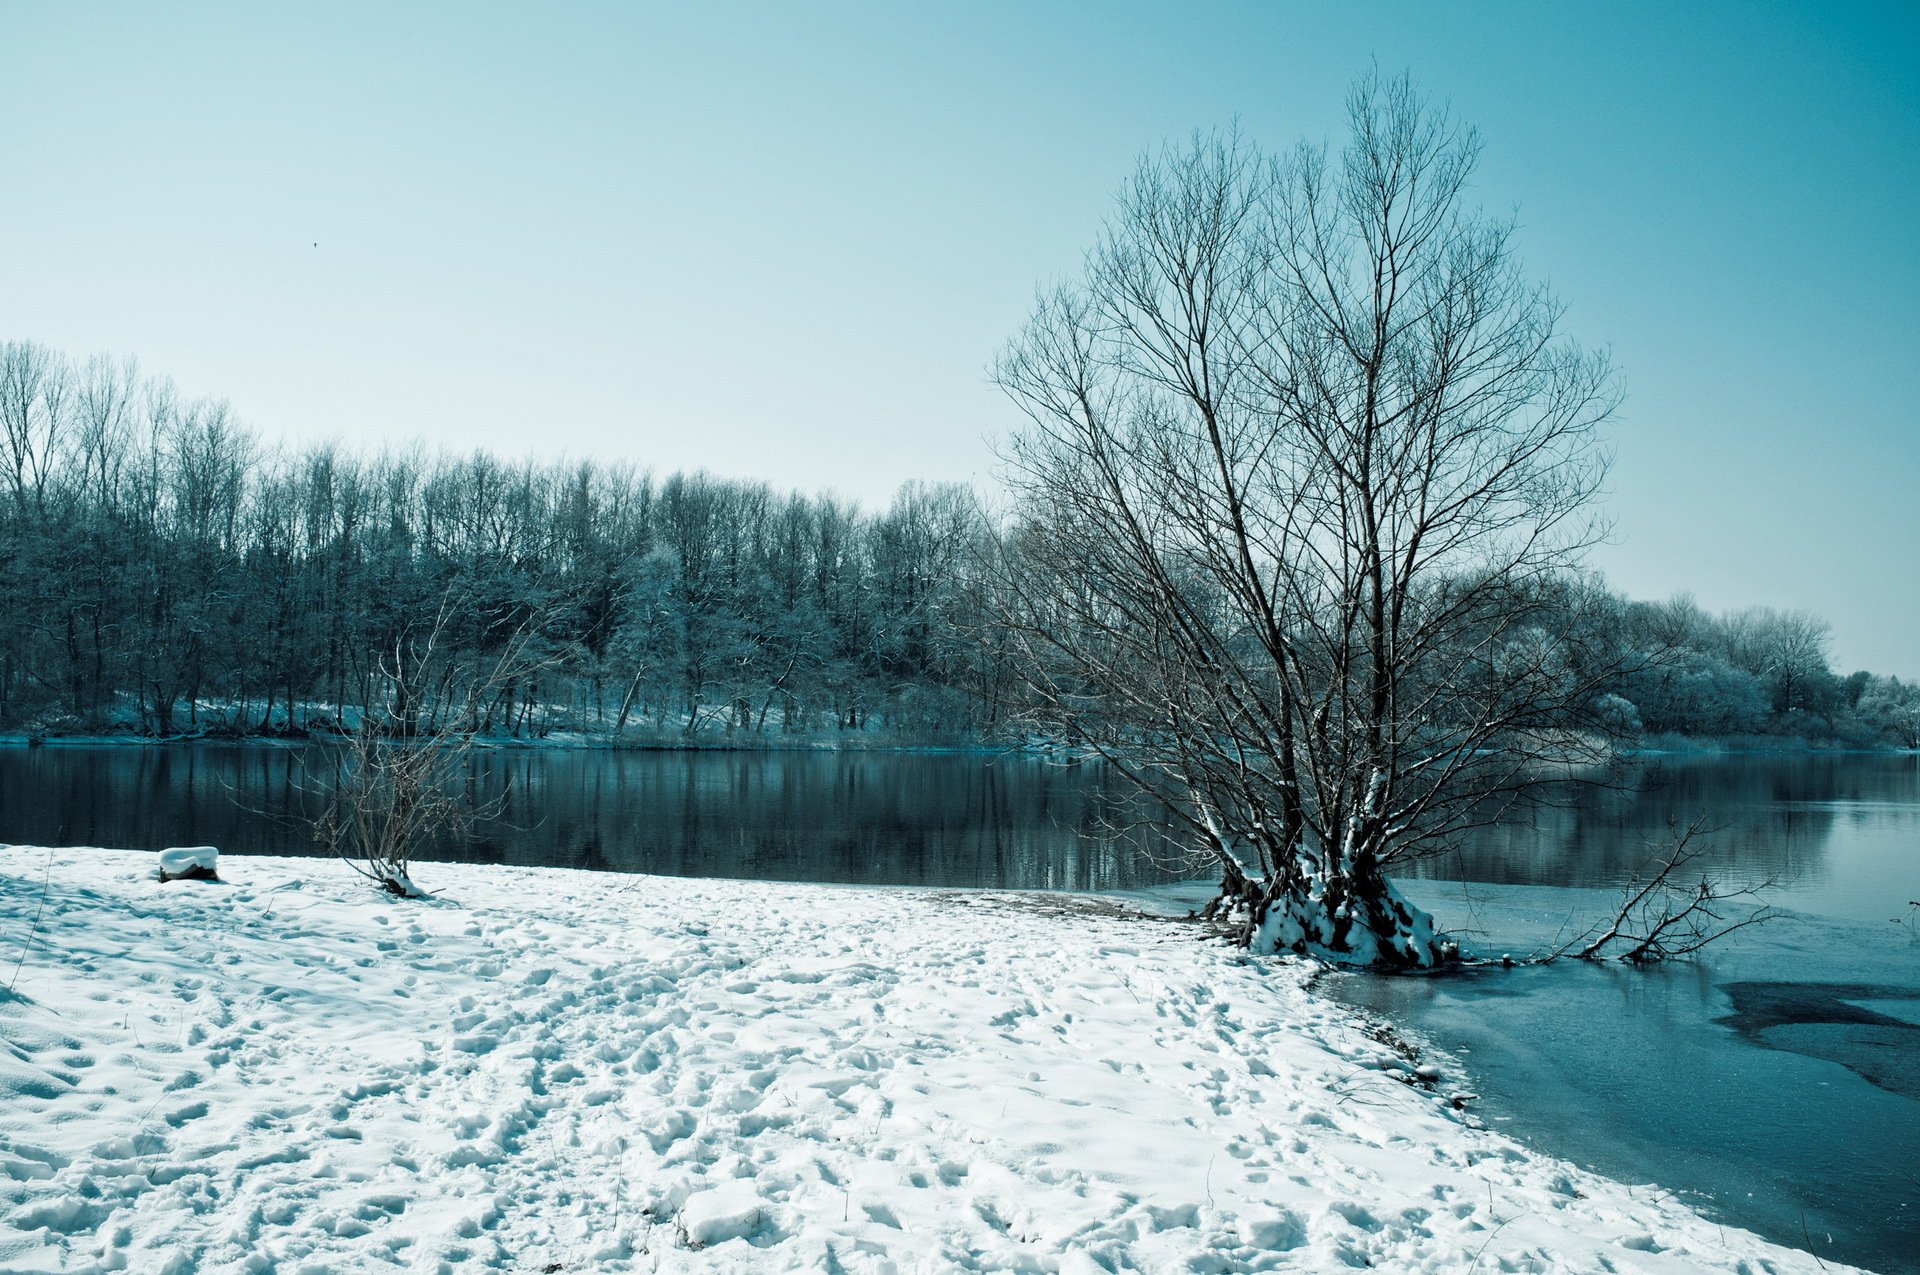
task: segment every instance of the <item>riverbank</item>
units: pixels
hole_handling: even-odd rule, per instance
[[[675,732],[610,734],[556,730],[542,736],[478,735],[457,742],[484,751],[738,752],[882,752],[995,754],[1018,751],[1050,752],[1059,750],[985,741],[862,732],[771,735],[714,733],[687,735]],[[338,747],[350,742],[347,735],[326,731],[286,733],[205,731],[163,736],[132,733],[54,734],[0,732],[0,747],[251,747],[295,749],[316,745]]]
[[[1450,1104],[1448,1077],[1426,1086],[1388,1036],[1307,989],[1308,966],[1246,959],[1178,924],[1067,896],[786,885],[441,864],[420,875],[442,896],[420,906],[391,903],[331,862],[226,858],[220,884],[158,883],[151,854],[0,849],[0,928],[19,973],[1,1006],[0,1267],[19,1271],[312,1269],[525,1270],[1297,1270],[1816,1271],[1813,1258],[1704,1221],[1657,1190],[1619,1185],[1526,1150]]]
[[[1071,749],[1047,741],[991,739],[983,736],[919,733],[882,728],[770,733],[713,728],[697,730],[638,728],[620,733],[558,729],[535,735],[482,734],[459,743],[486,750],[517,750],[783,752],[848,751],[995,754],[1016,752],[1088,759]],[[275,748],[343,745],[350,737],[337,730],[286,731],[210,729],[160,736],[127,731],[61,733],[0,731],[0,747],[205,746],[255,746]],[[1899,755],[1920,751],[1891,744],[1792,736],[1698,736],[1661,735],[1645,737],[1618,750],[1624,759],[1671,759],[1819,754]]]

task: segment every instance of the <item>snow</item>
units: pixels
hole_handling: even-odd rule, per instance
[[[218,850],[212,846],[196,846],[192,847],[173,847],[161,851],[158,856],[159,868],[163,876],[172,878],[181,877],[196,869],[209,873],[217,872]]]
[[[1813,1258],[1704,1221],[1660,1190],[1616,1184],[1525,1149],[1455,1109],[1390,1039],[1308,989],[1313,967],[1200,942],[1192,926],[1128,915],[1102,900],[638,877],[547,869],[433,866],[430,901],[397,901],[334,862],[229,858],[223,884],[187,890],[157,882],[152,854],[10,847],[0,851],[0,970],[20,969],[0,1015],[0,1270],[13,1271],[308,1272],[367,1270],[1317,1271],[1367,1265],[1388,1271],[1815,1271]]]
[[[1334,919],[1328,905],[1328,883],[1319,875],[1308,870],[1304,890],[1271,901],[1249,944],[1254,950],[1265,954],[1304,953],[1331,965],[1370,967],[1384,960],[1407,966],[1431,966],[1438,960],[1433,916],[1411,903],[1390,880],[1379,906],[1382,914],[1400,919],[1392,938],[1383,938],[1360,916],[1352,898],[1339,911],[1347,926],[1345,946],[1333,948],[1330,933]]]
[[[737,1179],[689,1196],[681,1209],[679,1217],[688,1245],[705,1246],[732,1239],[747,1238],[758,1230],[769,1209],[751,1180]]]

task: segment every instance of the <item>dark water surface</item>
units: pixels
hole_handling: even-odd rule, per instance
[[[1514,816],[1449,856],[1415,865],[1408,891],[1449,926],[1518,952],[1594,915],[1676,827],[1704,817],[1713,827],[1700,868],[1736,882],[1777,881],[1772,900],[1794,915],[1747,931],[1700,961],[1643,971],[1571,965],[1445,978],[1328,977],[1323,987],[1454,1054],[1459,1068],[1448,1084],[1481,1093],[1475,1108],[1495,1127],[1610,1176],[1679,1192],[1712,1215],[1822,1256],[1890,1272],[1920,1272],[1920,908],[1920,759],[1908,754],[1648,759],[1612,787]],[[1165,827],[1150,821],[1102,766],[982,753],[499,751],[477,755],[470,782],[479,799],[505,794],[504,822],[420,857],[709,876],[894,884],[1113,891],[1196,876]],[[326,749],[200,746],[0,748],[0,842],[149,848],[210,842],[228,853],[314,853],[299,820],[322,806],[330,768]]]
[[[502,797],[501,816],[462,840],[445,839],[422,852],[421,859],[775,880],[1073,890],[1124,890],[1192,876],[1164,832],[1100,766],[990,753],[643,751],[505,749],[476,752],[471,765],[472,795],[482,804]],[[262,746],[0,746],[0,842],[142,848],[213,843],[225,853],[320,854],[301,819],[323,810],[332,778],[331,749]]]
[[[435,844],[421,858],[695,875],[860,883],[1103,890],[1136,888],[1194,876],[1171,830],[1147,816],[1102,765],[982,752],[769,752],[504,749],[478,752],[472,763],[472,793],[482,802],[505,794],[502,818],[464,841]],[[1447,856],[1410,865],[1409,875],[1428,879],[1577,887],[1619,885],[1645,866],[1651,847],[1697,816],[1714,825],[1701,867],[1742,881],[1777,879],[1785,907],[1880,923],[1894,903],[1920,897],[1920,761],[1912,755],[1818,755],[1648,759],[1609,788],[1570,793],[1565,802],[1517,813]],[[0,747],[0,842],[149,848],[209,842],[229,853],[305,854],[315,850],[300,818],[320,810],[332,777],[328,748],[200,745]]]

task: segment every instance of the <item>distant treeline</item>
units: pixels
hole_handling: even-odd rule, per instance
[[[1018,708],[990,618],[982,551],[995,532],[965,487],[907,485],[884,513],[702,474],[659,477],[622,465],[519,462],[398,450],[363,456],[326,444],[290,451],[266,446],[219,399],[182,399],[170,382],[101,356],[79,364],[32,342],[0,344],[0,729],[16,733],[272,734],[351,729],[403,636],[453,606],[461,613],[443,638],[476,663],[531,631],[541,653],[533,668],[496,687],[475,723],[484,732],[530,738],[573,730],[627,740],[960,740],[1018,733]],[[1841,677],[1827,665],[1828,627],[1810,614],[1756,609],[1716,618],[1687,602],[1629,603],[1586,581],[1561,581],[1581,633],[1567,644],[1569,662],[1613,661],[1604,709],[1624,732],[1697,736],[1764,735],[1920,747],[1920,689],[1863,672]]]
[[[832,498],[777,494],[765,485],[674,474],[661,480],[619,465],[506,463],[482,452],[462,459],[401,450],[361,457],[326,444],[293,451],[267,448],[217,399],[184,400],[167,381],[142,377],[132,363],[97,358],[78,366],[35,344],[0,345],[0,601],[0,729],[75,732],[128,727],[147,734],[303,731],[351,726],[405,630],[430,622],[449,601],[464,613],[447,637],[481,661],[530,622],[546,655],[538,671],[499,687],[480,724],[485,731],[523,736],[570,728],[617,735],[670,734],[967,736],[996,724],[996,687],[978,672],[965,569],[981,524],[965,489],[910,486],[879,516]]]
[[[1920,747],[1920,686],[1859,670],[1842,676],[1829,666],[1830,625],[1808,611],[1754,607],[1719,615],[1708,614],[1686,596],[1659,603],[1633,602],[1611,596],[1612,605],[1601,610],[1603,629],[1595,648],[1617,661],[1608,700],[1627,734],[1728,738],[1747,736],[1795,737],[1850,746]]]

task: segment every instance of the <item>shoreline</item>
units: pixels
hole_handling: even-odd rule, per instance
[[[1002,755],[1012,753],[1045,755],[1045,750],[1034,750],[1015,745],[983,743],[925,743],[823,739],[759,742],[695,737],[676,741],[626,740],[583,735],[558,737],[528,738],[508,736],[476,737],[470,744],[476,751],[495,752],[720,752],[743,753],[868,752],[961,755]],[[293,749],[340,746],[350,741],[348,736],[321,733],[299,736],[260,734],[205,734],[159,737],[130,734],[42,736],[17,733],[0,734],[0,748],[136,748],[251,747]]]
[[[980,740],[927,742],[811,736],[803,738],[702,736],[663,738],[622,738],[582,732],[558,732],[545,737],[479,736],[470,742],[476,751],[797,753],[820,752],[855,752],[998,756],[1007,755],[1057,756],[1078,761],[1097,760],[1050,746]],[[127,733],[54,735],[0,731],[0,748],[134,748],[247,747],[294,749],[343,745],[351,737],[327,732],[298,735],[263,733],[198,733],[161,737]],[[1755,745],[1755,737],[1681,739],[1662,737],[1659,741],[1622,747],[1617,755],[1623,760],[1787,756],[1889,756],[1920,755],[1920,750],[1891,745],[1863,746],[1841,742],[1783,738],[1774,744]]]
[[[37,935],[0,1017],[10,1044],[0,1071],[17,1100],[0,1113],[0,1214],[21,1238],[0,1241],[0,1265],[19,1270],[226,1268],[249,1256],[317,1265],[729,1270],[838,1265],[847,1270],[1321,1269],[1367,1261],[1381,1269],[1736,1270],[1742,1261],[1813,1272],[1816,1258],[1707,1221],[1679,1204],[1532,1152],[1449,1104],[1447,1075],[1431,1090],[1358,1014],[1306,989],[1312,967],[1197,941],[1186,927],[1116,914],[1096,897],[766,883],[471,865],[422,865],[435,901],[397,904],[326,861],[245,856],[222,860],[223,884],[157,883],[151,853],[14,847],[0,854],[0,933]]]

